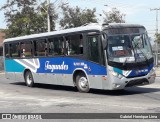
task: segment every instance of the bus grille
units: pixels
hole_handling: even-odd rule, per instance
[[[125,77],[127,78],[132,78],[145,76],[148,74],[143,74],[142,75],[130,76]]]
[[[145,78],[141,79],[133,80],[129,81],[129,82],[126,86],[126,87],[137,86],[149,84],[149,81],[146,79]]]

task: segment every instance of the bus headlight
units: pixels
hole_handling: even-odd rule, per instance
[[[113,76],[118,77],[116,78],[122,79],[123,77],[124,76],[118,73],[113,71],[111,71]]]
[[[150,72],[150,76],[156,77],[155,69],[153,67]]]
[[[155,73],[155,68],[152,68],[150,72],[151,74]]]

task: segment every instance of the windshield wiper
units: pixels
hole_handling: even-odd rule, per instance
[[[133,40],[135,47],[133,48],[137,49],[135,48],[139,49],[145,60],[148,66],[149,66],[148,58],[147,57],[144,53],[139,47],[139,43],[135,44],[135,42]],[[137,56],[137,52],[136,50],[136,54]],[[136,57],[135,55],[135,59],[136,61]]]
[[[128,58],[127,56],[123,64],[123,66],[127,66],[126,65]],[[129,56],[129,58],[130,58],[130,57]]]
[[[127,58],[126,58],[123,64],[123,66],[125,66],[127,62]]]

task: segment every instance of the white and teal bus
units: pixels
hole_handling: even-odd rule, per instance
[[[104,25],[92,24],[88,24],[88,25],[75,28],[57,31],[38,34],[33,34],[33,35],[11,38],[4,40],[4,62],[6,78],[11,79],[17,81],[24,81],[27,86],[32,87],[36,83],[56,84],[57,85],[76,86],[80,92],[88,92],[91,88],[95,89],[114,90],[123,89],[127,87],[150,84],[155,82],[155,72],[153,68],[154,64],[153,56],[151,47],[145,27],[140,25],[128,24],[110,24]]]

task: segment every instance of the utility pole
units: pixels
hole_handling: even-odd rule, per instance
[[[153,9],[149,9],[152,11],[156,11],[156,36],[158,33],[158,12],[160,9],[160,8],[155,8]],[[157,39],[155,44],[156,48],[156,63],[155,61],[157,67],[158,65],[158,44]]]
[[[48,27],[48,32],[52,31],[51,30],[50,15],[50,0],[47,0],[48,7],[47,8],[47,15]]]

